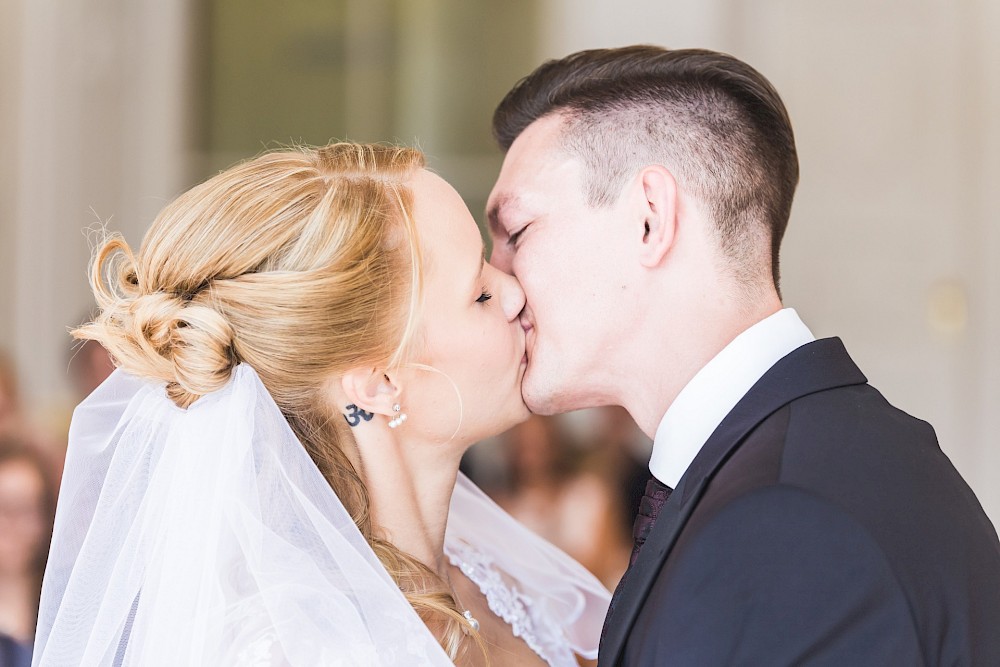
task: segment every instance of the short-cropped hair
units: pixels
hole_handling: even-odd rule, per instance
[[[749,280],[759,273],[759,262],[768,258],[762,250],[769,242],[772,279],[778,287],[778,255],[798,179],[798,162],[790,120],[780,97],[768,80],[751,66],[727,54],[699,49],[670,50],[655,46],[642,45],[610,49],[587,50],[545,63],[515,85],[498,106],[493,117],[493,135],[505,152],[522,132],[537,119],[557,113],[563,117],[562,146],[584,162],[587,201],[594,208],[616,202],[627,180],[648,164],[660,164],[669,169],[681,187],[698,198],[715,221],[721,248],[737,273]]]

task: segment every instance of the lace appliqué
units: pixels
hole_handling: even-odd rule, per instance
[[[533,600],[518,589],[516,581],[498,569],[491,558],[467,543],[459,542],[446,545],[445,552],[451,563],[460,569],[484,594],[493,613],[510,625],[514,636],[521,638],[529,647],[552,667],[577,667],[576,658],[556,619],[546,616],[539,605],[534,604]]]

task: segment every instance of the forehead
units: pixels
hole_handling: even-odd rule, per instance
[[[504,159],[499,176],[488,200],[488,210],[492,213],[515,213],[522,209],[534,211],[550,205],[553,199],[578,198],[583,200],[583,165],[581,160],[566,150],[562,136],[563,118],[558,115],[550,115],[536,120],[523,131],[512,144]]]
[[[477,261],[482,247],[482,239],[477,226],[462,198],[455,189],[439,176],[423,168],[413,176],[410,184],[413,197],[413,216],[424,258],[432,265],[437,260],[446,264],[454,259],[456,255],[472,253]]]

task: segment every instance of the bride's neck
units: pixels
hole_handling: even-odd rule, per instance
[[[400,430],[387,432],[377,428],[358,428],[355,433],[359,471],[368,489],[374,524],[393,545],[418,559],[447,580],[448,563],[444,555],[444,538],[451,498],[455,486],[462,452],[454,446],[436,446],[407,438],[404,425]]]

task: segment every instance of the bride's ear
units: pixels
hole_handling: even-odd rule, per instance
[[[374,369],[369,367],[350,370],[343,375],[341,381],[343,390],[348,402],[367,412],[391,417],[395,415],[392,408],[397,402],[401,392],[396,380],[395,374],[383,369]]]

